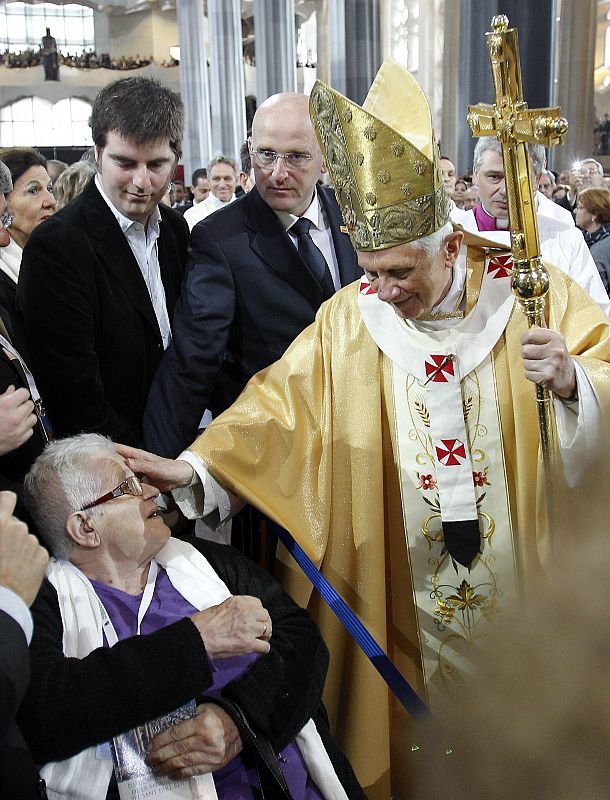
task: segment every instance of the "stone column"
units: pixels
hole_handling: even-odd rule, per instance
[[[363,102],[381,63],[380,0],[333,0],[329,5],[330,71],[330,80],[332,87],[359,104]]]
[[[524,98],[530,107],[547,106],[550,99],[551,73],[550,47],[553,22],[553,0],[538,0],[534,3],[524,3],[519,0],[460,0],[457,11],[452,0],[445,2],[445,38],[446,56],[455,70],[448,75],[449,65],[443,74],[447,81],[443,86],[444,104],[448,102],[448,115],[443,122],[443,135],[451,130],[452,125],[456,125],[455,148],[456,165],[460,171],[470,168],[475,142],[466,121],[467,105],[482,102],[494,103],[494,93],[490,62],[485,35],[491,28],[492,17],[503,12],[509,17],[509,26],[518,28]],[[455,52],[456,41],[452,21],[459,24],[458,53]],[[451,138],[443,142],[444,152],[450,151]],[[455,107],[453,97],[458,99]]]
[[[105,53],[110,53],[111,46],[110,41],[109,24],[108,15],[102,11],[94,11],[93,15],[94,23],[94,29],[95,49],[98,55]]]
[[[593,130],[595,117],[594,102],[594,68],[595,38],[597,18],[597,3],[593,0],[562,0],[557,44],[558,50],[558,65],[555,101],[561,108],[562,114],[568,121],[569,127],[564,146],[553,148],[552,168],[559,171],[570,167],[574,161],[591,155],[593,147]]]
[[[246,137],[245,94],[242,42],[241,23],[241,0],[208,0],[208,13],[210,48],[210,84],[212,131],[212,155],[226,155],[238,160],[240,148]]]
[[[462,174],[471,165],[467,163],[467,156],[460,157],[458,142],[460,131],[466,123],[459,101],[460,39],[460,4],[450,0],[445,2],[444,17],[442,100],[442,120],[440,134],[440,144],[442,153],[451,159],[455,166],[457,175]]]
[[[255,47],[256,71],[257,105],[273,94],[286,91],[296,91],[296,64],[294,0],[285,0],[281,2],[274,0],[254,0]]]
[[[195,169],[207,166],[211,156],[211,127],[207,61],[204,38],[204,17],[202,0],[181,0],[177,4],[177,17],[180,48],[180,80],[181,94],[185,109],[186,120],[183,147],[183,160],[185,172],[185,183],[190,183],[192,173]]]

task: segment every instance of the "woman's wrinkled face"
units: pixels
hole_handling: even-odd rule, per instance
[[[10,236],[23,248],[35,227],[47,219],[56,211],[56,200],[51,191],[51,181],[46,168],[40,165],[36,165],[29,168],[14,182],[12,191],[7,195],[8,207],[16,215],[10,229]]]

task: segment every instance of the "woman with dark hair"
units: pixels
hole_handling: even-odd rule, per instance
[[[0,250],[0,306],[3,318],[8,327],[12,326],[16,287],[20,268],[23,249],[31,233],[36,226],[53,214],[56,208],[56,201],[51,191],[51,182],[46,167],[48,162],[38,151],[26,147],[0,148],[0,159],[8,168],[11,174],[13,189],[6,197],[9,210],[13,216],[8,232],[11,238],[10,244]]]
[[[455,204],[458,208],[463,209],[464,207],[464,196],[465,192],[470,188],[466,181],[462,178],[458,178],[455,183],[454,192],[452,198]]]
[[[610,190],[603,188],[587,188],[579,192],[575,212],[576,224],[582,230],[607,292],[610,297]]]

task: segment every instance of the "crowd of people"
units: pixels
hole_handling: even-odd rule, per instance
[[[591,251],[588,261],[595,263],[606,294],[610,297],[610,264],[608,260],[610,243],[604,243],[610,231],[610,178],[604,177],[602,164],[592,158],[584,158],[575,164],[572,169],[559,173],[547,169],[543,148],[530,145],[531,162],[538,209],[543,216],[558,217],[582,251],[582,239]],[[474,230],[487,230],[482,217],[493,218],[494,229],[508,228],[508,210],[501,158],[501,150],[498,143],[490,145],[489,140],[481,139],[475,148],[475,162],[472,171],[456,178],[456,169],[450,158],[441,155],[440,166],[445,190],[457,211],[475,211],[479,227]],[[485,177],[485,186],[480,186],[478,155],[491,147],[495,152],[495,171],[497,191],[491,191],[493,185]],[[553,253],[547,256],[552,263],[562,265],[562,256]],[[471,218],[457,213],[453,218],[460,223]],[[570,213],[564,214],[545,200],[549,200]],[[572,252],[565,264],[579,260]],[[574,237],[574,224],[582,234]],[[553,239],[557,238],[557,233],[553,227]],[[541,230],[541,239],[545,239],[544,230]],[[604,297],[597,292],[598,301]]]
[[[77,69],[93,69],[102,68],[114,70],[127,70],[138,69],[155,63],[152,56],[142,58],[139,54],[124,56],[114,57],[107,53],[98,53],[94,50],[84,50],[79,54],[63,53],[58,50],[58,64]],[[18,52],[12,52],[7,49],[0,56],[0,65],[9,68],[25,68],[38,66],[43,63],[44,54],[40,51],[29,48]],[[167,67],[176,66],[180,63],[172,58],[161,62],[160,66]]]
[[[362,107],[317,81],[310,99],[295,93],[274,94],[257,108],[238,163],[223,154],[193,172],[189,187],[175,177],[185,129],[180,97],[153,79],[126,77],[102,89],[91,110],[93,150],[77,165],[47,160],[33,148],[0,148],[0,621],[5,678],[13,690],[2,709],[5,737],[0,748],[3,784],[14,798],[44,797],[113,800],[125,779],[182,782],[211,797],[351,800],[413,797],[413,773],[439,770],[435,755],[418,759],[417,729],[347,632],[286,554],[276,554],[268,520],[285,527],[337,588],[436,715],[464,693],[485,641],[508,643],[499,612],[551,569],[554,558],[604,519],[605,493],[590,492],[595,476],[606,475],[610,372],[609,275],[610,197],[599,162],[586,158],[569,173],[565,198],[553,201],[557,176],[546,169],[544,147],[529,146],[541,247],[551,280],[542,326],[529,327],[511,292],[510,228],[501,147],[495,138],[478,139],[469,180],[458,178],[452,159],[438,154],[427,103],[414,78],[395,61],[387,61]],[[536,384],[548,388],[556,421],[556,455],[550,482],[540,464]],[[139,752],[121,760],[125,740],[139,742]]]

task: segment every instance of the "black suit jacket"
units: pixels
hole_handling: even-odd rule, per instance
[[[192,231],[188,265],[183,290],[173,321],[173,342],[166,352],[152,385],[144,419],[144,445],[155,452],[174,458],[195,439],[202,413],[208,407],[216,416],[233,402],[253,375],[280,358],[293,339],[312,322],[325,297],[321,286],[302,260],[278,217],[254,190],[197,224]],[[318,189],[330,225],[342,286],[351,283],[362,274],[348,235],[342,231],[343,221],[332,190]]]
[[[30,674],[30,662],[27,641],[19,624],[4,611],[0,611],[0,784],[2,796],[14,800],[31,800],[35,798],[46,797],[31,754],[19,730],[14,721],[16,713],[28,685]]]
[[[573,205],[566,194],[565,196],[554,201],[555,202],[572,213],[573,213],[576,205],[576,199]]]
[[[35,530],[31,519],[21,502],[22,480],[34,461],[42,451],[45,445],[45,440],[38,424],[34,426],[32,436],[16,450],[0,455],[0,490],[11,490],[18,494],[18,503],[14,514],[27,522],[31,530]],[[22,371],[17,368],[14,360],[8,357],[0,345],[0,394],[4,393],[10,385],[20,388],[29,388]]]
[[[17,333],[25,337],[31,367],[53,423],[55,434],[67,435],[83,431],[104,433],[119,441],[137,444],[141,438],[141,422],[149,386],[163,353],[162,339],[147,288],[135,258],[119,225],[92,180],[80,196],[32,232],[24,251],[17,294],[16,311]],[[158,254],[170,321],[184,272],[188,242],[188,226],[179,214],[162,205]]]
[[[0,270],[0,315],[12,341],[14,336],[13,323],[13,319],[15,306],[16,290],[16,283],[7,274]]]

